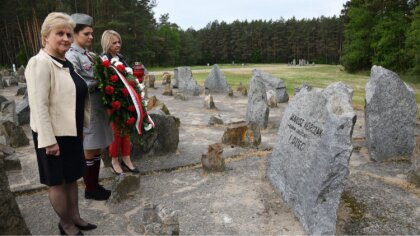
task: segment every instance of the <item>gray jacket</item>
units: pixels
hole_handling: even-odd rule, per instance
[[[72,47],[67,51],[66,55],[66,58],[72,63],[74,67],[76,72],[84,78],[88,86],[88,88],[90,92],[94,92],[97,88],[98,81],[94,79],[94,75],[92,57],[89,55],[92,54],[85,49],[74,43],[70,46]]]

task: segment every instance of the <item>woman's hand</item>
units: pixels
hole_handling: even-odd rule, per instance
[[[53,145],[46,147],[46,154],[49,155],[58,156],[60,155],[60,151],[59,146],[58,144],[53,144]]]

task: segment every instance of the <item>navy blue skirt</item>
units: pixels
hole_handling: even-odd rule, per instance
[[[83,148],[83,137],[74,137],[70,136],[56,137],[60,150],[60,156],[46,155],[46,148],[37,148],[38,144],[37,136],[37,132],[32,132],[35,149],[38,163],[39,174],[41,183],[49,186],[60,185],[64,182],[69,183],[77,180],[83,176],[86,166]]]

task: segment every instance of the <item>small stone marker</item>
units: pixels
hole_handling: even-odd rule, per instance
[[[225,167],[225,163],[223,157],[222,158],[223,149],[223,145],[220,143],[216,143],[208,146],[208,152],[207,154],[203,154],[201,160],[202,166],[205,171],[212,172],[217,172],[224,171]]]
[[[283,116],[278,133],[278,140],[269,159],[267,174],[269,179],[273,185],[282,195],[304,227],[310,235],[333,235],[336,231],[337,210],[344,187],[344,181],[347,177],[349,172],[348,166],[350,156],[353,150],[351,136],[356,119],[351,103],[352,97],[352,89],[340,82],[331,85],[324,89],[313,89],[309,91],[304,88],[290,102]]]
[[[224,133],[222,137],[222,143],[232,145],[236,145],[244,147],[254,146],[255,147],[260,145],[261,141],[261,137],[260,128],[258,124],[252,123],[248,123],[248,124],[244,121],[238,121],[240,122],[235,122],[227,124]]]
[[[212,95],[206,95],[204,99],[203,106],[204,104],[204,108],[209,109],[216,109],[215,103],[214,103]]]
[[[107,200],[107,204],[114,204],[119,203],[129,198],[129,197],[134,195],[136,191],[140,190],[140,175],[130,174],[129,174],[124,173],[117,176],[114,181],[111,190],[111,195],[109,199]]]
[[[164,72],[162,76],[162,85],[170,84],[171,82],[171,76],[168,72]]]
[[[134,227],[135,234],[142,235],[179,235],[180,231],[179,226],[179,217],[177,212],[159,205],[150,204],[146,204],[142,210],[130,216],[130,222],[135,222],[135,225],[138,225],[138,227]]]
[[[413,152],[415,144],[415,131],[417,107],[415,94],[413,89],[403,82],[396,73],[379,66],[373,66],[371,70],[371,75],[366,87],[365,125],[366,129],[366,137],[367,145],[371,159],[381,161],[395,157],[404,156],[411,156]]]

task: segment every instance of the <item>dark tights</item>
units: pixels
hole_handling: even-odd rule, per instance
[[[76,234],[80,230],[74,224],[83,225],[87,224],[80,216],[78,204],[78,186],[76,181],[68,183],[62,183],[61,185],[53,186],[49,187],[49,199],[52,206],[60,219],[60,223],[63,228],[67,234],[72,235]]]

